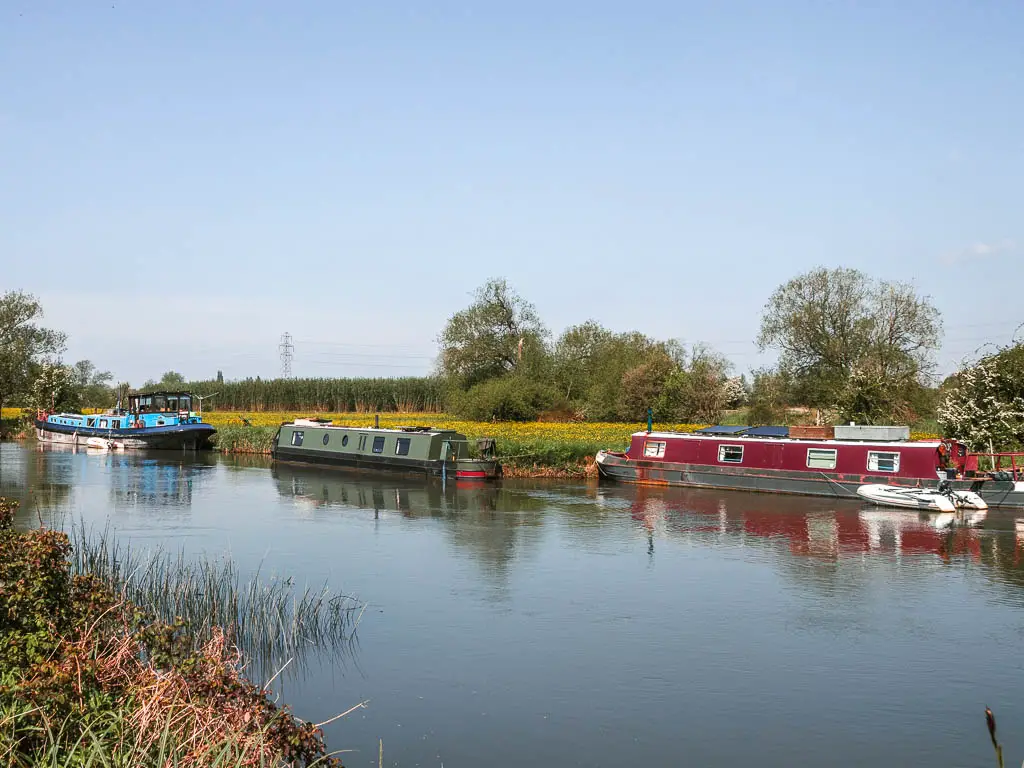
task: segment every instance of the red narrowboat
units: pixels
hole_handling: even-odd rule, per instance
[[[713,488],[849,498],[859,500],[855,489],[864,484],[882,484],[907,487],[930,487],[947,478],[954,488],[979,492],[990,506],[1024,508],[1024,455],[1011,456],[1008,471],[979,471],[978,454],[970,454],[963,444],[949,440],[909,441],[909,428],[849,425],[834,428],[835,438],[792,438],[787,427],[709,427],[693,433],[657,432],[636,432],[626,452],[600,451],[595,458],[601,478],[620,482]],[[998,461],[990,466],[1002,467]]]

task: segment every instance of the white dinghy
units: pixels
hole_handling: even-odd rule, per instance
[[[987,510],[987,504],[979,494],[969,491],[954,490],[944,483],[937,488],[910,488],[878,484],[869,484],[858,487],[856,493],[864,499],[880,505],[937,512],[954,512],[958,509]]]
[[[85,442],[86,447],[100,451],[123,450],[124,444],[121,442],[109,439],[97,437],[89,437]]]

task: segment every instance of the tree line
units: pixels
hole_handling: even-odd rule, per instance
[[[935,418],[947,435],[965,440],[974,448],[1007,449],[1024,445],[1024,344],[1015,342],[966,365],[942,382],[937,381],[935,357],[942,335],[941,316],[930,300],[906,284],[873,279],[857,270],[818,268],[777,286],[762,309],[757,348],[777,353],[777,364],[738,376],[726,358],[707,344],[654,338],[635,331],[615,332],[590,319],[553,336],[533,306],[502,279],[491,279],[476,291],[470,304],[450,317],[438,336],[437,370],[427,377],[224,380],[219,370],[216,379],[189,381],[172,369],[142,388],[187,389],[210,398],[203,407],[233,410],[332,411],[444,411],[475,420],[526,420],[545,418],[599,421],[644,421],[649,411],[660,422],[716,423],[728,409],[744,409],[738,417],[750,424],[786,423],[796,408],[809,410],[820,423],[910,423]],[[36,298],[19,290],[0,295],[0,405],[61,410],[112,406],[130,388],[86,359],[70,365],[63,363],[66,334],[41,326],[42,307]]]
[[[748,404],[747,418],[753,423],[785,422],[790,407],[813,407],[821,420],[855,420],[862,423],[911,422],[934,414],[936,398],[934,355],[941,339],[941,317],[931,301],[906,284],[874,280],[854,269],[816,269],[778,286],[763,309],[757,346],[778,353],[778,365],[753,372],[752,381],[734,374],[727,359],[707,344],[655,339],[636,332],[615,333],[592,320],[570,327],[554,340],[532,305],[513,291],[505,280],[492,279],[479,289],[469,307],[451,316],[440,336],[439,374],[448,384],[450,409],[473,418],[526,419],[552,409],[581,419],[632,421],[642,419],[650,408],[658,421],[707,423],[719,420],[724,410]]]

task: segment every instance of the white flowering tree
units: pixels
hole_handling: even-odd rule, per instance
[[[74,369],[61,363],[43,362],[39,367],[32,388],[32,402],[35,407],[53,411],[59,409],[69,409],[77,407],[78,391]]]
[[[965,367],[952,377],[952,383],[938,410],[938,418],[946,433],[964,442],[973,449],[1007,450],[1021,447],[1024,443],[1024,343],[1020,343],[983,358],[976,363]]]

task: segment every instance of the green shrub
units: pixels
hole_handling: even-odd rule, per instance
[[[556,404],[557,396],[551,387],[523,376],[512,375],[493,379],[476,385],[464,392],[453,392],[450,397],[454,413],[461,418],[476,421],[526,421],[535,420],[541,412],[548,410]]]

